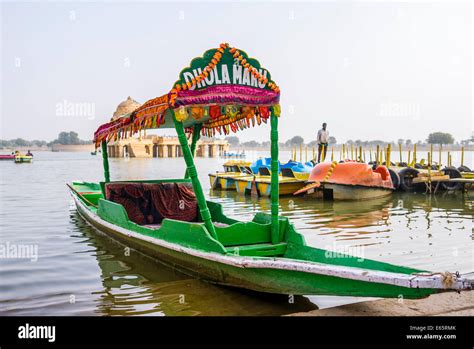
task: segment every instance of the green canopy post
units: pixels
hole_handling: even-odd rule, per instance
[[[272,243],[275,244],[280,242],[279,225],[279,176],[278,169],[279,171],[278,160],[278,117],[274,114],[272,109],[271,120],[271,229]]]
[[[203,192],[202,187],[198,178],[197,171],[194,162],[193,156],[186,137],[183,125],[182,123],[176,120],[175,114],[173,109],[170,109],[173,120],[180,144],[182,148],[184,159],[186,163],[187,168],[187,172],[191,180],[192,184],[197,200],[200,211],[201,216],[204,222],[205,226],[213,238],[217,240],[217,235],[213,224],[211,215],[205,198]]]
[[[202,128],[202,124],[195,124],[193,128],[192,140],[191,147],[191,153],[194,159],[195,156],[196,148],[197,143],[200,138],[200,133]],[[189,174],[187,169],[186,171],[185,176],[185,178],[189,178]]]
[[[107,143],[105,140],[101,142],[101,148],[103,161],[103,165],[105,182],[110,182],[110,178],[109,165],[107,147]]]

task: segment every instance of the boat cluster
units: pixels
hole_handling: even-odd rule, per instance
[[[459,190],[471,188],[474,181],[474,173],[465,166],[457,168],[451,166],[441,169],[419,165],[413,166],[392,163],[388,166],[372,162],[368,164],[351,160],[327,162],[316,164],[312,161],[304,163],[292,160],[284,164],[279,163],[279,195],[304,195],[323,199],[346,200],[357,200],[375,198],[390,195],[393,191],[418,192],[435,192],[439,190]],[[241,194],[255,194],[259,196],[271,196],[271,158],[260,158],[252,163],[239,160],[230,160],[224,163],[224,172],[209,173],[211,189],[234,190]]]

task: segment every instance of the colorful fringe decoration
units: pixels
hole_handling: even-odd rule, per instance
[[[157,128],[164,124],[168,109],[174,109],[176,121],[186,123],[185,131],[192,134],[192,125],[198,122],[202,122],[202,136],[213,137],[217,135],[227,135],[231,132],[235,132],[267,122],[271,114],[280,116],[281,110],[279,103],[280,91],[279,87],[260,72],[248,62],[236,48],[230,47],[227,43],[223,43],[215,51],[212,57],[201,73],[187,83],[177,84],[168,94],[149,100],[130,114],[100,126],[94,134],[94,141],[97,148],[102,141],[120,140],[134,135],[142,130]],[[266,88],[259,88],[248,86],[232,84],[213,85],[195,90],[194,87],[207,77],[218,64],[227,49],[234,59],[235,64],[239,64],[253,76],[259,83],[264,84]]]

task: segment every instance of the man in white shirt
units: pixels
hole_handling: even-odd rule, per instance
[[[320,163],[321,159],[321,154],[324,147],[324,154],[323,159],[326,159],[327,150],[328,146],[329,133],[326,128],[328,124],[324,123],[322,125],[322,129],[319,130],[317,134],[318,152],[318,163]]]

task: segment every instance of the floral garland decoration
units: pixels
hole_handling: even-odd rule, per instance
[[[176,84],[169,94],[169,105],[174,108],[179,91],[191,90],[198,83],[207,78],[209,74],[217,65],[220,61],[225,50],[229,48],[229,51],[238,62],[242,66],[247,70],[261,83],[263,83],[276,93],[280,92],[279,87],[273,82],[271,82],[264,76],[243,57],[239,50],[234,47],[230,47],[228,43],[221,43],[210,61],[200,74],[186,83]]]

